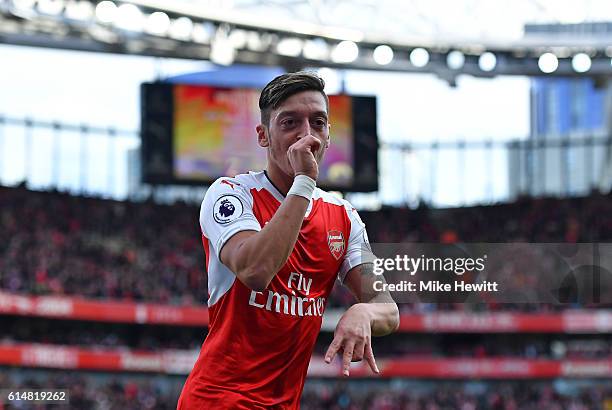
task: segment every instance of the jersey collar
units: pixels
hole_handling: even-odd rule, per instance
[[[261,181],[264,188],[270,192],[273,196],[277,200],[282,203],[285,198],[285,196],[280,192],[269,178],[265,169],[264,171],[259,172]],[[308,217],[312,209],[313,199],[311,198],[309,202],[309,205],[305,215],[305,217]]]

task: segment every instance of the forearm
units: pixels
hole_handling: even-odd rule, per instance
[[[294,195],[288,195],[270,221],[264,226],[262,230],[251,236],[243,242],[237,252],[237,270],[244,278],[244,282],[249,283],[251,288],[259,288],[253,290],[263,290],[269,283],[286,262],[294,247],[309,203],[305,198]]]

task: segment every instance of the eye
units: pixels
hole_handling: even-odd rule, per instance
[[[322,118],[318,118],[314,120],[313,126],[317,128],[324,128],[327,124],[327,123],[326,119]]]
[[[281,121],[281,126],[285,128],[289,128],[295,126],[295,120],[292,118],[286,118]]]

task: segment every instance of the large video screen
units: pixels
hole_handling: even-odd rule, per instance
[[[255,128],[260,122],[258,103],[260,90],[248,88],[231,88],[175,84],[153,83],[142,85],[142,147],[143,181],[148,183],[201,184],[211,183],[220,176],[231,176],[251,170],[263,170],[266,163],[266,149],[258,145]],[[345,191],[371,191],[377,189],[377,166],[376,103],[374,97],[358,97],[346,95],[331,95],[330,102],[331,144],[320,167],[318,184],[324,188]]]

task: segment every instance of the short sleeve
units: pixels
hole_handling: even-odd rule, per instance
[[[376,258],[371,249],[368,238],[365,225],[362,221],[357,212],[348,202],[344,201],[346,210],[350,220],[351,226],[347,249],[345,256],[338,273],[338,279],[343,282],[348,272],[353,268],[361,264],[368,263],[373,263]]]
[[[202,232],[209,240],[218,258],[220,258],[220,251],[225,244],[232,236],[241,231],[260,231],[261,227],[253,212],[253,199],[249,190],[235,179],[223,177],[215,181],[206,192],[200,211],[200,225]]]

